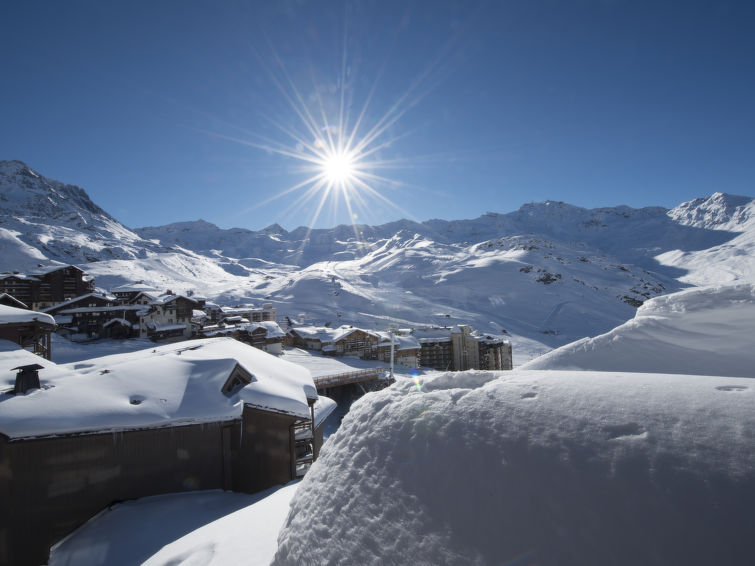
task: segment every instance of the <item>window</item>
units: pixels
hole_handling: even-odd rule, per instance
[[[231,372],[227,380],[221,389],[221,392],[228,396],[230,396],[236,393],[251,382],[255,380],[254,376],[237,364]]]

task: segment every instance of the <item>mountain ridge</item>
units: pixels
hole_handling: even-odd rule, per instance
[[[649,298],[722,277],[734,281],[755,279],[754,199],[717,193],[668,209],[660,207],[633,208],[625,206],[588,209],[557,201],[524,204],[510,214],[486,213],[475,219],[414,221],[403,219],[377,226],[357,225],[311,230],[301,227],[288,232],[276,223],[258,231],[241,228],[222,229],[204,219],[130,230],[92,202],[83,189],[43,177],[21,162],[0,162],[0,236],[1,270],[20,269],[48,260],[76,264],[94,275],[102,288],[140,279],[156,287],[182,291],[193,289],[223,304],[267,300],[275,302],[280,312],[294,318],[305,312],[307,320],[381,327],[391,320],[400,324],[441,324],[469,322],[486,332],[511,335],[517,349],[528,356],[581,337],[603,333],[633,317],[635,308]],[[42,202],[40,209],[30,211],[27,202]]]

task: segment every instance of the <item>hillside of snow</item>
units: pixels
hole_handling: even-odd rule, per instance
[[[544,369],[645,372],[750,377],[755,376],[755,285],[744,283],[730,286],[695,288],[651,299],[640,307],[632,320],[600,336],[583,339],[556,349],[524,365],[521,369],[540,370]]]
[[[682,204],[669,212],[669,216],[680,224],[706,230],[724,230],[736,234],[733,238],[705,249],[693,250],[678,249],[662,253],[656,259],[663,265],[688,271],[678,278],[682,283],[697,285],[709,285],[724,284],[742,281],[755,282],[755,199],[715,193],[711,197],[698,199]]]
[[[280,534],[274,566],[306,564],[490,564],[596,565],[745,564],[755,555],[755,454],[753,447],[755,388],[751,379],[685,375],[538,371],[516,371],[504,373],[475,372],[449,373],[433,379],[405,380],[356,402],[335,435],[331,437],[297,491],[288,520]]]
[[[657,207],[634,209],[622,206],[589,210],[560,202],[529,203],[508,214],[489,213],[471,220],[401,220],[378,226],[339,226],[328,230],[286,229],[274,224],[258,232],[241,228],[225,230],[203,220],[130,230],[93,203],[82,189],[43,177],[19,161],[3,161],[0,170],[0,271],[28,269],[48,260],[75,264],[94,276],[98,287],[105,289],[136,280],[177,292],[192,290],[221,304],[272,301],[283,317],[337,325],[349,323],[380,330],[392,323],[410,326],[468,323],[484,332],[506,336],[513,341],[517,365],[543,352],[584,337],[603,333],[634,317],[636,307],[648,299],[694,285],[755,281],[753,199],[720,194],[686,203],[670,211]]]

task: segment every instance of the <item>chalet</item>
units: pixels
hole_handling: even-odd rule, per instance
[[[225,325],[225,324],[206,326],[199,331],[199,335],[203,337],[212,337],[225,336],[230,337],[272,354],[278,355],[282,353],[285,334],[276,322],[268,321],[267,322],[251,323],[243,323],[236,325]]]
[[[207,315],[211,324],[217,324],[223,317],[223,310],[220,306],[215,303],[210,301],[206,301],[203,310]]]
[[[373,359],[377,351],[378,345],[380,338],[376,333],[349,326],[342,326],[334,332],[332,339],[332,345],[336,355],[357,356],[366,359]]]
[[[152,294],[142,291],[133,296],[127,301],[124,302],[121,298],[119,301],[124,304],[137,305],[148,305],[152,303],[158,296],[158,294]]]
[[[104,338],[130,338],[139,336],[140,323],[140,315],[146,309],[140,305],[119,305],[117,300],[114,296],[96,293],[90,293],[67,301],[42,310],[46,313],[53,315],[58,326],[58,333],[75,340]]]
[[[41,311],[54,316],[61,314],[62,311],[77,308],[86,308],[112,306],[116,303],[116,298],[113,296],[92,292],[76,297],[68,299],[60,303],[41,309]]]
[[[210,322],[210,316],[203,310],[198,309],[194,309],[192,313],[191,323],[196,330],[200,329],[206,324]]]
[[[335,329],[326,327],[306,326],[301,326],[293,328],[288,331],[287,344],[293,346],[311,350],[321,351],[327,355],[334,355],[357,356],[364,359],[390,361],[391,340],[390,333],[360,329],[352,326],[345,325]],[[413,336],[398,335],[394,336],[394,362],[411,367],[418,367],[421,347],[419,342]]]
[[[318,396],[308,370],[232,340],[220,338],[177,343],[137,352],[119,354],[66,365],[54,364],[0,340],[0,376],[18,368],[17,383],[25,372],[36,372],[40,387],[14,394],[12,388],[0,394],[0,495],[0,564],[33,565],[46,563],[50,546],[114,502],[172,492],[218,489],[252,493],[299,478],[316,457],[322,440],[322,423],[334,406],[333,401]]]
[[[151,301],[146,307],[146,312],[142,315],[140,323],[140,336],[149,338],[155,341],[170,339],[186,339],[192,335],[192,327],[191,322],[194,310],[201,306],[198,300],[182,295],[177,295],[169,292]]]
[[[329,346],[332,348],[333,329],[327,327],[309,326],[300,326],[288,330],[288,345],[298,347],[309,350],[320,351]]]
[[[263,350],[269,353],[278,355],[282,353],[285,334],[276,322],[271,321],[245,323],[240,327],[238,339],[241,341]]]
[[[0,305],[0,340],[5,340],[18,345],[23,348],[32,348],[35,353],[49,360],[51,355],[50,333],[55,330],[55,321],[51,315],[6,305]]]
[[[24,303],[34,310],[38,310],[90,292],[94,292],[94,280],[79,268],[72,265],[61,265],[44,266],[40,264],[38,268],[27,273],[23,274],[17,272],[0,274],[0,293],[8,293]]]
[[[288,344],[310,350],[321,351],[326,354],[333,355],[343,355],[358,356],[370,359],[374,358],[379,338],[376,333],[345,325],[335,329],[327,327],[307,326],[301,326],[293,328],[288,331]]]
[[[110,291],[121,304],[135,304],[137,297],[141,294],[147,294],[153,298],[159,295],[158,290],[146,284],[142,281],[136,281],[136,282],[115,287],[110,289]]]
[[[418,340],[410,335],[394,334],[392,338],[390,332],[377,332],[379,338],[376,359],[386,362],[390,362],[391,354],[391,345],[393,345],[394,357],[394,363],[405,366],[414,368],[419,367],[420,363],[421,346]]]
[[[240,317],[244,318],[249,322],[266,322],[270,321],[277,322],[277,314],[276,310],[271,303],[265,303],[260,307],[255,307],[250,305],[233,307],[222,307],[221,312],[220,319],[225,319],[235,317]]]

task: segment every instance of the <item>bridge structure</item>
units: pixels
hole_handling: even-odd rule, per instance
[[[354,384],[360,384],[373,381],[378,380],[384,372],[384,368],[370,368],[319,376],[313,379],[318,392],[323,393],[329,389]]]

